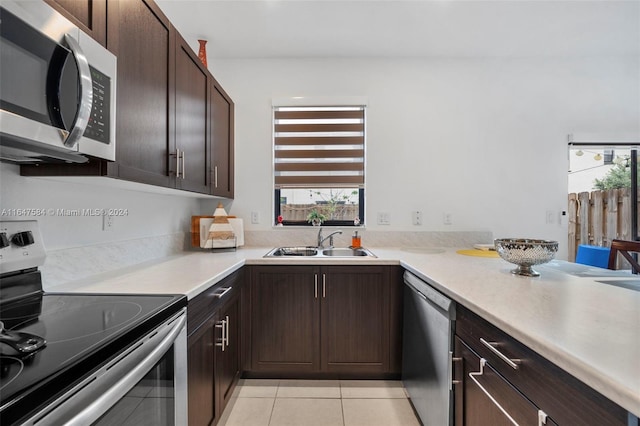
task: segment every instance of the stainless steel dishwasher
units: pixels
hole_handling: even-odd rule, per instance
[[[451,361],[452,357],[455,314],[455,303],[411,273],[405,272],[403,343],[402,381],[424,426],[446,426],[452,424],[453,417]]]

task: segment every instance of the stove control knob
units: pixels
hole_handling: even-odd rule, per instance
[[[22,247],[30,245],[35,243],[34,242],[33,233],[30,231],[25,231],[14,234],[11,240],[11,242],[18,246]]]
[[[1,234],[0,232],[0,248],[4,248],[9,246],[10,244],[10,242],[8,238],[7,237],[6,232],[2,232]]]

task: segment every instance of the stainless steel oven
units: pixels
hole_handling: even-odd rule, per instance
[[[88,375],[55,401],[23,423],[27,425],[99,425],[130,426],[149,425],[157,426],[168,425],[187,425],[186,309],[181,312],[132,344],[129,348],[96,371]]]
[[[0,4],[0,159],[15,163],[64,162],[87,162],[86,155],[115,161],[116,57],[43,1],[26,1],[4,0]]]
[[[186,295],[172,295],[57,293],[43,292],[39,268],[44,261],[44,252],[36,221],[0,221],[0,367],[0,422],[3,426],[16,425],[187,425],[187,382]]]

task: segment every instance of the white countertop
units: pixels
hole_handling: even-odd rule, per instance
[[[508,333],[543,356],[634,414],[640,417],[640,292],[600,283],[596,280],[630,280],[632,276],[623,273],[558,261],[536,267],[542,276],[533,278],[512,275],[510,271],[514,266],[501,259],[464,256],[451,249],[430,251],[371,248],[378,258],[330,258],[314,259],[304,258],[266,259],[262,258],[271,248],[241,248],[234,252],[215,253],[205,252],[191,252],[83,280],[56,286],[55,291],[126,293],[184,293],[190,299],[246,264],[399,264],[430,283],[436,288]]]

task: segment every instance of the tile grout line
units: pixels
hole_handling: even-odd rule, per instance
[[[278,397],[278,393],[281,381],[282,380],[278,380],[276,388],[276,392],[274,396],[270,414],[268,424],[268,426],[271,425],[272,420],[276,402]]]
[[[343,399],[342,388],[342,381],[340,380],[338,380],[338,384],[340,395],[340,401],[342,417],[342,425],[345,426],[346,426],[346,421],[345,416]]]

